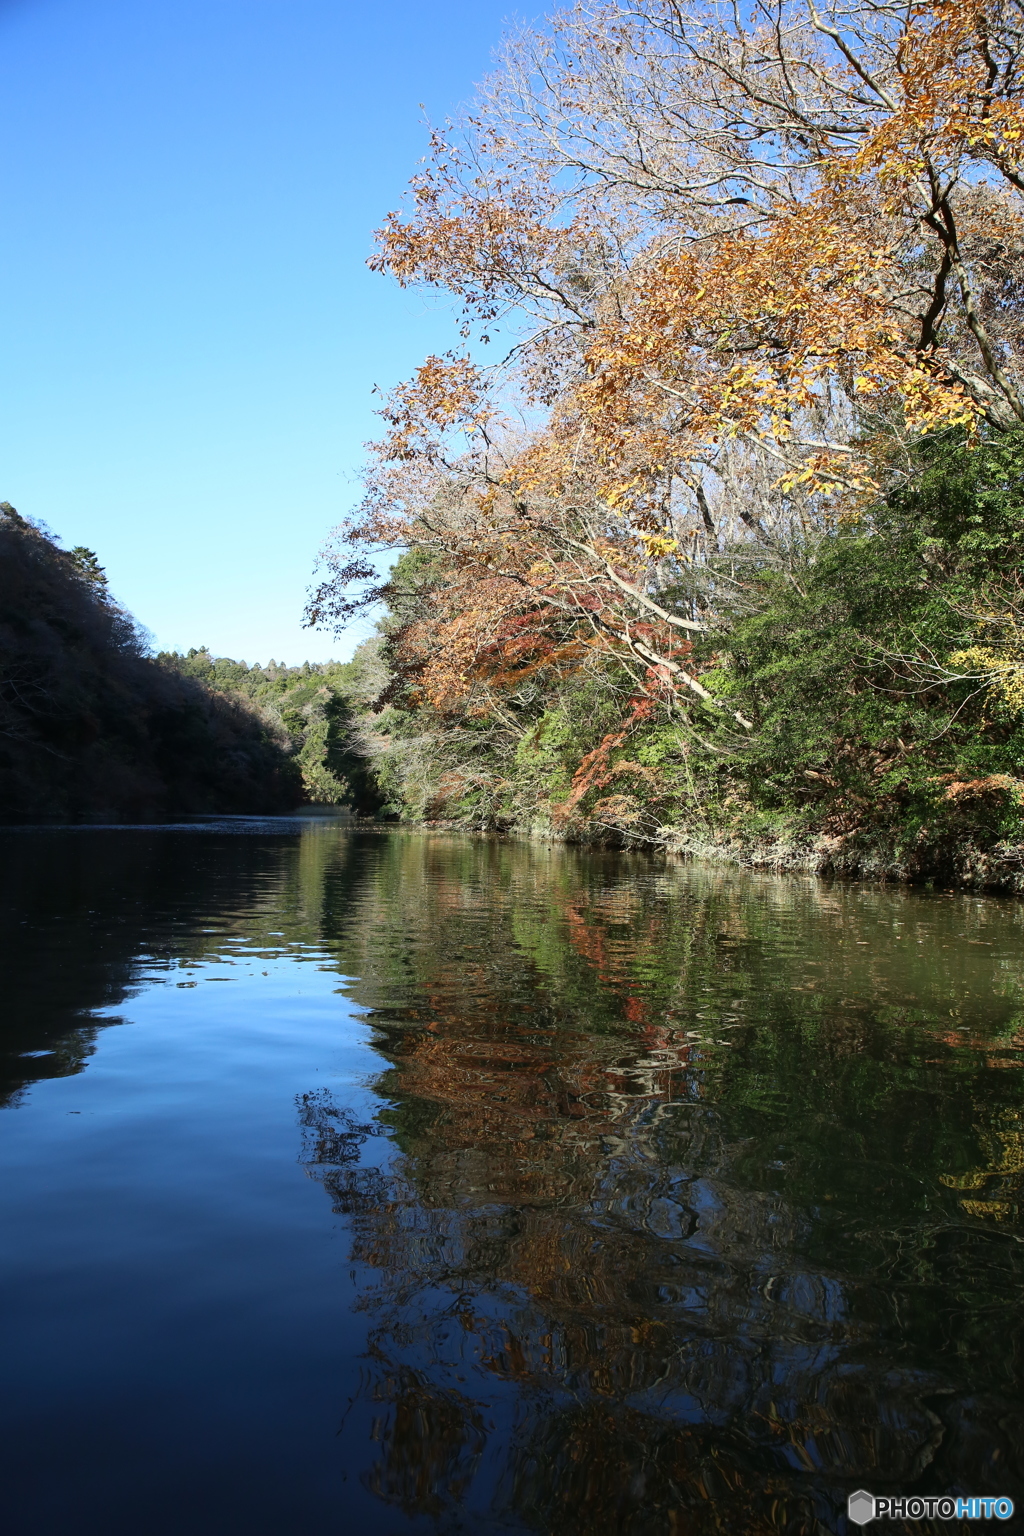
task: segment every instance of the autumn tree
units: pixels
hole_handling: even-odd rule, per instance
[[[512,365],[533,402],[581,407],[617,466],[627,433],[632,458],[640,429],[678,465],[740,436],[754,437],[790,471],[848,454],[849,444],[807,434],[808,417],[835,406],[835,397],[890,396],[911,428],[982,413],[1002,428],[1024,419],[1017,366],[1021,243],[1020,190],[1019,7],[951,3],[917,8],[862,4],[821,14],[803,1],[752,7],[749,22],[729,6],[704,11],[657,0],[638,8],[580,5],[553,18],[547,31],[512,39],[502,69],[483,87],[475,114],[434,137],[432,164],[413,183],[411,212],[389,217],[376,262],[403,282],[434,283],[462,299],[467,333],[516,317],[525,330]]]
[[[743,551],[764,560],[910,471],[914,438],[940,428],[1003,433],[1024,423],[1019,337],[1023,270],[1020,62],[1024,28],[1022,5],[955,0],[922,7],[859,2],[820,10],[806,0],[703,8],[666,0],[631,5],[578,3],[538,30],[517,33],[467,116],[438,130],[406,207],[386,219],[373,265],[402,283],[434,286],[459,302],[463,339],[504,346],[504,360],[487,367],[466,353],[431,359],[390,398],[362,513],[340,532],[310,616],[339,621],[380,598],[407,604],[391,639],[394,665],[436,709],[497,710],[536,670],[585,668],[599,655],[625,678],[624,720],[646,701],[677,712],[688,703],[741,734],[750,722],[702,684],[692,645],[742,578]],[[429,555],[433,576],[412,601],[376,576],[372,550],[404,547]]]

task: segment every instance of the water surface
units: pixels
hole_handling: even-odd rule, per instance
[[[23,1536],[281,1536],[327,1533],[840,1533],[850,1490],[1023,1496],[1024,906],[994,898],[825,884],[531,845],[281,821],[186,828],[0,832],[2,1279],[3,1527]]]

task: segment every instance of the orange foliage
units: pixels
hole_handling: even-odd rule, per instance
[[[366,505],[341,535],[311,616],[341,620],[383,596],[397,615],[391,649],[399,674],[439,711],[493,712],[525,685],[611,655],[623,669],[630,708],[700,703],[749,727],[701,684],[691,647],[714,597],[684,606],[672,595],[729,536],[763,537],[767,519],[803,528],[877,488],[900,438],[952,424],[1014,427],[1024,420],[1017,350],[1024,248],[1019,202],[1024,121],[1018,66],[1024,35],[1020,0],[951,0],[901,11],[858,0],[833,16],[799,0],[775,0],[747,24],[739,12],[647,0],[627,10],[597,1],[557,14],[545,32],[519,39],[465,123],[434,132],[428,168],[413,181],[410,210],[387,217],[372,265],[406,283],[438,286],[464,303],[463,336],[518,325],[522,334],[503,364],[488,370],[463,356],[433,357],[389,399]],[[377,578],[368,550],[411,547],[429,561],[429,575],[412,596]],[[569,804],[615,777],[609,754],[626,740],[627,725],[581,764]],[[740,460],[749,487],[726,492]]]

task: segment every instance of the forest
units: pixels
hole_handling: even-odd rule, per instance
[[[334,532],[309,606],[309,622],[342,628],[362,612],[379,615],[379,637],[355,663],[386,678],[356,711],[386,812],[414,819],[728,855],[779,866],[1015,887],[1024,877],[1024,660],[1020,568],[1024,537],[1024,389],[1019,362],[1024,301],[1022,5],[963,0],[900,8],[863,0],[826,15],[800,0],[731,9],[642,0],[631,6],[582,2],[513,35],[466,113],[433,129],[429,157],[380,231],[371,265],[394,281],[444,297],[452,307],[452,346],[385,398],[361,507]]]
[[[200,648],[151,657],[88,550],[66,552],[8,508],[3,513],[6,668],[1,683],[4,804],[12,817],[267,808],[307,801],[349,806],[357,815],[669,850],[854,875],[1024,889],[1024,480],[1023,7],[959,0],[905,9],[856,0],[838,16],[789,0],[741,11],[648,0],[629,7],[583,1],[512,35],[464,115],[432,128],[429,155],[378,234],[372,268],[450,305],[452,346],[385,397],[360,506],[329,538],[311,591],[306,622],[339,633],[367,614],[377,629],[346,664],[250,667]]]
[[[381,811],[384,801],[373,759],[375,740],[367,727],[372,704],[383,685],[383,675],[369,664],[371,646],[350,662],[306,663],[290,667],[271,660],[266,667],[212,655],[207,647],[193,647],[188,653],[160,652],[157,663],[199,683],[205,689],[228,697],[243,708],[257,713],[284,748],[301,785],[304,802],[348,807],[357,816],[374,817]]]
[[[82,547],[64,550],[53,536],[4,502],[0,506],[0,820],[11,822],[68,821],[140,821],[203,813],[266,813],[292,809],[302,795],[300,775],[283,734],[240,699],[216,691],[151,657],[144,632],[109,593],[107,578],[94,552]]]

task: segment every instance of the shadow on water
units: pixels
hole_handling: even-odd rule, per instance
[[[354,1378],[338,1385],[359,1478],[380,1509],[379,1530],[606,1533],[841,1532],[850,1490],[1023,1495],[1022,1309],[1024,1156],[1024,908],[1008,902],[939,893],[888,891],[655,863],[645,858],[435,836],[358,834],[311,827],[304,832],[36,834],[4,840],[3,915],[12,1024],[5,1087],[81,1070],[96,1042],[95,1010],[117,1008],[158,969],[185,970],[233,940],[261,953],[316,949],[372,1027],[378,1066],[371,1109],[315,1082],[296,1097],[302,1161],[348,1229],[366,1343]]]
[[[330,838],[333,854],[352,848],[330,822],[309,825],[298,818],[233,819],[174,828],[0,831],[0,962],[3,968],[5,1005],[0,1023],[0,1105],[12,1102],[29,1083],[81,1071],[97,1040],[97,1012],[123,1004],[159,967],[174,969],[216,953],[231,931],[280,947],[281,936],[270,938],[282,900],[287,901],[296,881],[315,903],[308,914],[300,898],[288,907],[290,930],[300,942],[318,927],[317,876],[309,877],[310,851]]]

